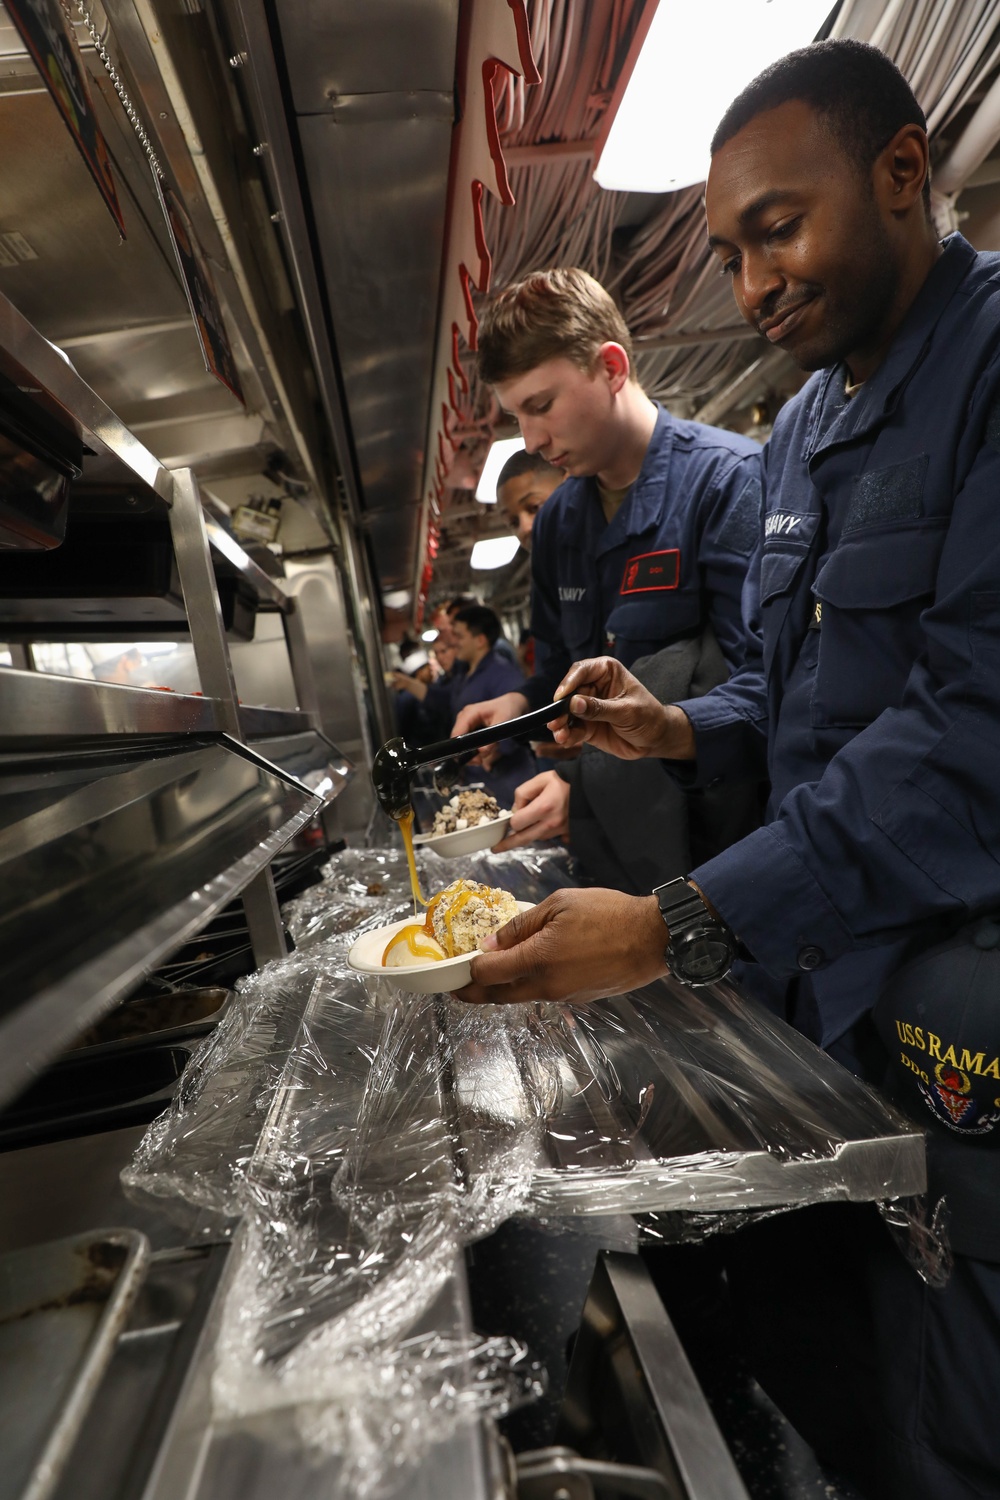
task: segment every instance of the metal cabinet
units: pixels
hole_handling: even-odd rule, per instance
[[[8,582],[0,587],[0,635],[11,640],[13,664],[0,675],[0,1107],[22,1090],[70,1041],[238,894],[242,895],[256,961],[262,963],[287,951],[269,864],[276,854],[338,795],[353,767],[320,732],[314,687],[297,600],[260,568],[204,504],[190,469],[166,470],[11,303],[0,296],[0,381],[20,426],[7,434],[8,456],[25,440],[70,467],[86,495],[111,497],[104,512],[109,537],[132,542],[116,565],[44,570],[65,530],[65,493],[56,525],[46,528],[22,509],[13,459],[0,468],[11,501],[2,539],[32,549],[1,558]],[[42,674],[31,669],[31,638],[101,639],[146,622],[148,631],[189,631],[202,693],[169,692]],[[242,708],[237,697],[226,631],[263,609],[281,615],[298,709]],[[164,556],[149,554],[154,533]],[[46,594],[45,578],[59,579]]]

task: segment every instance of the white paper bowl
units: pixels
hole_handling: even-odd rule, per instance
[[[358,972],[387,979],[395,988],[409,992],[424,994],[447,993],[464,987],[471,979],[471,963],[476,954],[468,954],[427,964],[389,968],[383,967],[381,960],[386,947],[392,938],[404,927],[413,924],[415,918],[409,917],[362,935],[352,947],[348,955],[348,965]],[[517,902],[520,911],[529,910],[535,903]]]
[[[444,858],[455,858],[495,847],[506,835],[511,816],[511,811],[505,811],[495,819],[472,827],[443,834],[423,833],[415,835],[413,840],[415,848],[429,848]]]

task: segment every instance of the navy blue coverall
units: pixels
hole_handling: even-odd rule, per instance
[[[949,238],[876,374],[848,401],[843,367],[818,372],[780,414],[764,454],[762,535],[747,586],[747,608],[761,629],[746,667],[706,696],[683,704],[695,730],[697,781],[712,785],[758,761],[773,786],[765,825],[691,873],[754,958],[743,979],[822,1045],[878,1082],[864,1058],[866,1017],[908,945],[934,940],[975,913],[1000,909],[1000,254],[977,254],[959,234]],[[841,1362],[843,1383],[862,1393],[855,1418],[861,1466],[875,1464],[872,1494],[931,1500],[1000,1494],[1000,1434],[992,1404],[1000,1382],[1000,1196],[992,1157],[985,1157],[982,1211],[952,1224],[956,1270],[943,1292],[925,1288],[893,1248],[876,1245],[858,1261],[853,1312],[827,1313],[806,1358]],[[794,1243],[807,1217],[757,1235],[775,1278],[775,1295],[801,1330],[828,1292],[804,1261],[830,1268],[831,1227],[821,1216],[834,1211],[806,1210],[823,1221],[812,1251]],[[795,1362],[788,1335],[774,1362],[790,1374],[786,1400],[796,1405]],[[789,1285],[795,1264],[802,1277],[798,1304]],[[837,1262],[848,1277],[851,1246]]]
[[[677,640],[700,635],[709,620],[731,669],[743,659],[744,631],[740,603],[744,574],[758,534],[760,445],[740,435],[676,419],[659,406],[654,430],[640,473],[614,517],[607,523],[594,478],[569,478],[552,494],[535,519],[532,537],[532,587],[531,630],[535,640],[535,672],[521,689],[534,709],[550,702],[559,681],[575,660],[612,653],[627,666]]]
[[[453,720],[464,706],[514,691],[524,691],[525,680],[519,668],[493,646],[472,670],[454,678],[451,691],[451,711]],[[516,787],[536,774],[537,769],[534,755],[526,745],[514,740],[504,740],[499,743],[499,757],[489,769],[472,765],[463,776],[463,781],[481,781],[503,809],[511,808]]]

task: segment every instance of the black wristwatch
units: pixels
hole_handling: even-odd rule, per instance
[[[726,924],[710,913],[700,894],[681,876],[653,890],[669,934],[665,957],[670,973],[689,986],[707,985],[718,981],[728,973],[737,951],[737,940]]]

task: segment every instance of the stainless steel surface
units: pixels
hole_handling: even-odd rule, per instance
[[[288,948],[277,900],[271,868],[264,868],[245,885],[241,895],[255,961],[258,968],[262,968],[266,963],[286,956]]]
[[[313,728],[306,714],[297,709],[271,708],[240,704],[238,709],[241,732],[240,737],[245,741],[255,741],[274,736],[286,736],[308,732]]]
[[[64,839],[123,809],[155,797],[189,777],[199,776],[217,752],[191,746],[181,753],[149,759],[133,767],[120,767],[106,761],[76,773],[60,771],[57,765],[32,767],[26,774],[14,775],[14,786],[9,790],[0,783],[0,827],[3,831],[3,846],[0,865],[10,866],[48,844]]]
[[[95,756],[77,767],[34,759],[18,774],[9,762],[0,781],[6,837],[0,864],[2,981],[0,1008],[0,1103],[14,1096],[64,1046],[242,890],[322,806],[322,800],[233,743],[220,742],[172,756],[152,756],[138,767]]]
[[[354,774],[354,766],[324,736],[313,728],[306,731],[279,737],[254,740],[253,748],[264,759],[300,781],[318,796],[329,802],[338,797]]]
[[[203,692],[216,703],[218,727],[238,739],[241,733],[236,690],[212,565],[207,527],[196,478],[190,468],[174,472],[170,521],[175,556]]]
[[[372,795],[367,769],[371,762],[371,744],[361,682],[361,668],[351,631],[348,622],[344,586],[331,557],[286,560],[287,587],[295,599],[305,630],[322,731],[359,770],[341,803],[345,826],[363,828],[371,811]]]
[[[672,1494],[665,1479],[656,1471],[636,1466],[582,1458],[569,1449],[553,1447],[519,1454],[517,1460],[517,1500],[594,1500],[595,1484],[599,1485],[601,1495],[609,1500],[672,1500]]]
[[[392,721],[383,680],[382,654],[372,602],[378,590],[359,531],[361,510],[360,485],[341,379],[333,345],[325,291],[321,289],[298,171],[297,144],[293,146],[269,24],[263,0],[222,0],[231,41],[243,62],[238,74],[247,89],[246,105],[259,139],[268,141],[268,150],[260,159],[279,216],[278,226],[315,370],[323,412],[329,426],[343,490],[342,501],[330,496],[330,514],[343,551],[340,575],[351,596],[351,613],[366,667],[379,740],[387,736]],[[351,751],[350,737],[338,725],[326,726],[334,739]]]
[[[644,1263],[636,1256],[604,1251],[598,1257],[572,1357],[563,1410],[565,1427],[575,1448],[606,1450],[610,1446],[623,1459],[649,1466],[663,1475],[670,1500],[748,1500],[747,1492]],[[623,1415],[625,1432],[608,1432],[606,1425],[616,1410]]]
[[[80,377],[54,346],[35,329],[6,296],[0,294],[0,367],[5,367],[22,383],[34,383],[62,409],[70,425],[81,431],[87,445],[107,461],[102,467],[102,476],[122,479],[137,478],[168,501],[170,496],[170,478],[168,473],[126,427],[118,417]],[[93,468],[88,460],[85,464],[85,475]]]
[[[359,27],[357,6],[350,0],[285,0],[279,7],[296,112],[309,115],[329,109],[331,101],[346,94],[405,94],[432,90],[450,93],[454,80],[454,55],[457,6],[454,0],[380,0],[371,9],[371,28]],[[373,28],[384,45],[372,46]]]
[[[449,93],[341,96],[322,113],[299,117],[299,133],[311,190],[324,271],[331,289],[332,319],[343,371],[367,516],[387,511],[391,518],[377,530],[376,553],[383,587],[406,586],[413,572],[418,504],[422,480],[424,431],[429,407],[434,335],[445,213],[445,195],[453,119],[453,95]],[[366,28],[374,23],[370,6],[364,11]],[[372,181],[382,184],[382,192],[372,193]]]
[[[120,638],[128,631],[127,639],[153,639],[162,633],[183,635],[186,630],[186,616],[180,602],[169,595],[144,595],[104,597],[82,595],[75,598],[0,598],[0,633],[43,640],[92,640],[103,631],[103,639]]]
[[[69,1054],[82,1060],[98,1055],[108,1055],[139,1046],[154,1046],[175,1043],[206,1035],[224,1019],[235,997],[236,992],[217,985],[150,994],[117,1008],[77,1041]]]
[[[205,527],[211,548],[227,560],[230,564],[253,588],[261,602],[261,606],[289,612],[290,603],[285,593],[278,583],[262,570],[260,566],[248,555],[239,543],[217,520],[205,514]],[[175,471],[175,484],[185,482],[182,477],[184,471]]]
[[[203,249],[212,259],[217,288],[229,314],[229,328],[252,411],[280,433],[279,446],[288,450],[313,483],[320,484],[321,460],[304,354],[294,324],[286,316],[290,299],[283,266],[273,242],[276,231],[261,180],[260,165],[232,88],[232,78],[207,10],[149,0],[106,0],[106,9],[148,118],[153,120],[166,163],[183,196]]]
[[[319,702],[301,610],[294,599],[288,598],[283,619],[288,654],[299,707],[308,717],[313,727],[319,730],[321,723]]]
[[[381,583],[387,588],[409,584],[415,550],[442,250],[452,126],[457,0],[375,0],[361,9],[339,0],[334,6],[284,4],[277,13],[282,40],[357,459],[364,510],[371,516]]]
[[[135,1500],[143,1492],[172,1416],[173,1409],[204,1335],[204,1328],[228,1254],[228,1245],[213,1245],[154,1254],[136,1300],[73,1449],[53,1500]]]
[[[218,1237],[218,1216],[194,1209],[186,1216],[179,1214],[177,1203],[150,1199],[141,1204],[126,1198],[119,1177],[145,1133],[145,1125],[133,1125],[0,1153],[0,1201],[4,1206],[0,1219],[0,1252],[94,1230],[108,1223],[138,1229],[149,1239],[154,1251],[206,1240],[206,1233]]]
[[[93,737],[195,734],[210,734],[216,729],[219,707],[209,698],[126,687],[9,668],[0,669],[0,751],[51,742],[85,740]]]
[[[7,1500],[48,1500],[58,1481],[136,1293],[148,1259],[148,1241],[134,1230],[114,1229],[10,1252],[0,1260],[0,1473],[0,1494]]]

